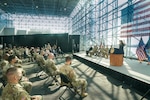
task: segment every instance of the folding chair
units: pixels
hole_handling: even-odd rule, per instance
[[[48,76],[49,77],[45,80],[44,85],[45,85],[50,78],[52,78],[52,82],[50,83],[53,83],[53,81],[58,82],[57,78],[56,80],[56,75],[52,75],[52,74],[45,65],[45,70],[44,71]]]
[[[43,76],[43,74],[45,71],[45,61],[44,63],[37,61],[38,68],[39,68],[37,73],[36,76],[37,77]]]
[[[67,90],[68,90],[73,93],[77,94],[77,91],[76,93],[75,89],[72,84],[69,78],[65,75],[61,73],[60,74],[61,82],[65,83],[65,84],[61,86],[66,86],[66,88],[60,96],[59,99],[62,100],[62,99],[64,100],[66,99],[62,97]]]
[[[140,100],[143,100],[146,96],[147,95],[150,93],[150,88],[142,97]]]

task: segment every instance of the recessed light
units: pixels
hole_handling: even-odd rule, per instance
[[[4,3],[4,5],[7,5],[7,3]]]

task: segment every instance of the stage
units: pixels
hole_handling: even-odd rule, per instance
[[[147,65],[147,62],[145,62],[139,63],[138,60],[128,59],[129,58],[124,58],[123,65],[121,66],[110,66],[110,61],[108,57],[108,59],[101,57],[93,56],[91,57],[87,56],[85,52],[81,52],[79,53],[75,53],[74,52],[73,57],[86,64],[90,66],[92,66],[92,68],[101,72],[101,73],[110,75],[114,78],[117,79],[125,84],[126,84],[134,88],[139,91],[144,93],[148,91],[150,88],[150,65]]]

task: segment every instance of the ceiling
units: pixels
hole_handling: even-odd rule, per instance
[[[1,9],[7,13],[13,13],[13,14],[18,13],[33,14],[40,15],[44,15],[61,16],[69,16],[79,1],[80,0],[0,0],[0,9]]]

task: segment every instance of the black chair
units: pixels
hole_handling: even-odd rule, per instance
[[[146,96],[147,95],[150,93],[150,88],[142,97],[140,100],[143,100]]]
[[[58,80],[57,80],[56,76],[57,77],[56,75],[52,75],[52,74],[49,70],[47,66],[45,66],[45,70],[44,71],[48,76],[44,83],[44,85],[48,83],[46,82],[49,82],[49,79],[52,78],[51,83],[48,85],[54,85],[52,84],[55,80],[55,82],[58,83],[58,84],[55,85],[57,85],[59,84]]]
[[[38,71],[36,75],[36,77],[39,77],[45,75],[44,73],[45,71],[45,60],[44,59],[41,61],[36,61],[36,62],[38,66]]]
[[[74,87],[73,86],[69,78],[65,75],[61,73],[60,74],[61,82],[65,84],[61,84],[61,88],[62,86],[66,86],[66,88],[60,96],[59,99],[62,100],[62,99],[65,100],[65,98],[63,98],[64,93],[68,90],[72,93],[77,94],[79,93],[76,92],[76,88]]]

